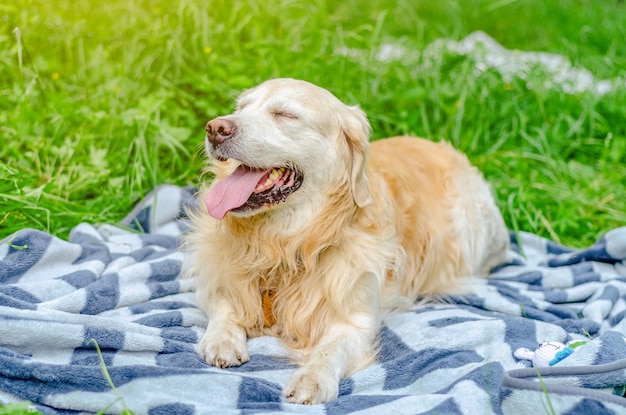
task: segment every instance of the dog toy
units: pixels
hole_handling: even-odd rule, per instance
[[[534,352],[526,348],[520,348],[514,352],[514,356],[522,360],[530,360],[534,367],[548,367],[553,366],[574,353],[576,347],[580,346],[587,342],[575,342],[568,345],[558,342],[542,342]]]

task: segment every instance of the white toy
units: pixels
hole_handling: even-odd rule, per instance
[[[542,342],[534,352],[526,348],[520,348],[514,352],[514,356],[523,360],[530,360],[534,367],[548,367],[553,366],[573,353],[575,348],[585,343],[586,342],[578,342],[568,345],[558,342]]]

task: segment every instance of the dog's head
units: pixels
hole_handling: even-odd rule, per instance
[[[237,109],[233,114],[212,119],[206,126],[206,151],[215,161],[216,181],[205,197],[209,214],[220,220],[228,213],[239,216],[249,216],[277,207],[280,202],[292,203],[316,200],[311,194],[329,195],[347,186],[355,204],[362,208],[370,202],[370,193],[365,168],[370,127],[362,110],[344,104],[328,91],[307,82],[291,79],[273,79],[245,92],[237,99]]]

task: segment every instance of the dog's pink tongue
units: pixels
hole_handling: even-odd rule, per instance
[[[234,173],[227,177],[218,181],[208,192],[205,199],[206,204],[209,214],[216,219],[220,220],[224,218],[227,212],[243,205],[248,199],[253,192],[256,186],[266,172],[262,170],[252,170],[248,168],[240,166]]]

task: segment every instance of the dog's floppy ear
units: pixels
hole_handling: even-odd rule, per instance
[[[369,181],[366,173],[367,157],[369,146],[370,125],[365,114],[357,105],[353,107],[348,107],[349,111],[342,119],[342,129],[348,144],[351,155],[351,189],[354,201],[361,208],[372,202]]]

